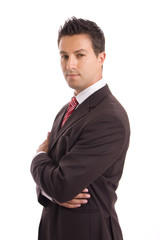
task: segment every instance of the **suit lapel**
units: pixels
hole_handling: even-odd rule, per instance
[[[53,131],[56,131],[52,134],[54,138],[52,139],[51,140],[50,150],[51,150],[61,135],[71,126],[76,122],[86,115],[86,114],[100,102],[110,93],[110,91],[107,85],[102,88],[94,93],[83,102],[72,114],[66,122],[62,128],[60,128],[61,123],[67,108],[68,104],[66,105],[61,113],[57,118],[54,125],[53,126]]]
[[[58,133],[61,128],[61,123],[66,111],[68,107],[68,104],[66,104],[60,111],[58,114],[58,115],[55,120],[52,127],[50,138],[49,145],[49,149],[51,149],[53,145],[53,142],[54,144],[56,138],[57,138]]]
[[[59,132],[58,130],[57,133],[54,138],[55,139],[51,139],[52,144],[50,148],[51,150],[61,135],[71,126],[76,122],[79,120],[88,113],[88,109],[87,107],[83,108],[82,109],[81,104],[72,114],[66,122],[63,127],[60,127],[62,120],[65,114],[62,115],[61,116],[59,119],[60,125],[59,123],[59,127],[53,126],[53,128],[56,127],[57,131],[59,128]],[[56,126],[58,124],[57,122]],[[63,112],[65,113],[65,111]]]

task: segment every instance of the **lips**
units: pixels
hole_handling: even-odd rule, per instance
[[[66,73],[67,76],[78,76],[80,74],[76,73]]]
[[[67,76],[74,77],[75,76],[79,76],[76,74],[67,74]]]
[[[80,74],[77,72],[67,71],[64,73],[68,76],[78,76]]]
[[[73,73],[66,73],[66,77],[74,78],[79,76],[81,74]]]

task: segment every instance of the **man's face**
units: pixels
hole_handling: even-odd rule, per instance
[[[105,57],[105,52],[101,53],[97,56],[96,56],[92,47],[92,43],[87,34],[76,34],[78,35],[68,36],[63,36],[60,41],[59,46],[60,53],[61,59],[61,65],[64,76],[68,84],[71,88],[75,89],[75,93],[77,94],[102,78],[102,67]]]

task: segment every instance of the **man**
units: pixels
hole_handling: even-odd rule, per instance
[[[99,27],[93,22],[82,19],[70,18],[59,31],[58,43],[61,59],[61,65],[64,76],[69,86],[74,89],[74,97],[70,104],[65,105],[56,116],[52,129],[47,138],[38,149],[31,166],[31,173],[37,185],[38,200],[44,206],[39,229],[39,240],[122,240],[122,235],[118,220],[114,206],[117,198],[115,192],[122,174],[125,157],[128,148],[130,132],[128,118],[124,109],[112,94],[102,78],[102,70],[105,57],[105,42],[103,33]]]

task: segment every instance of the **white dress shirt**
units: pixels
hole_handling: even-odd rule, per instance
[[[79,104],[79,105],[84,101],[95,92],[98,91],[98,90],[106,85],[105,81],[102,79],[98,81],[97,82],[85,89],[76,96],[75,96]]]
[[[85,89],[76,96],[75,96],[78,102],[78,106],[77,107],[90,96],[97,91],[106,85],[105,81],[103,79],[102,77],[102,79],[98,81],[92,85]],[[53,201],[53,199],[46,194],[43,190],[41,190],[41,194],[48,198],[49,200]],[[34,156],[34,157],[42,153],[46,153],[43,151],[39,152]]]

